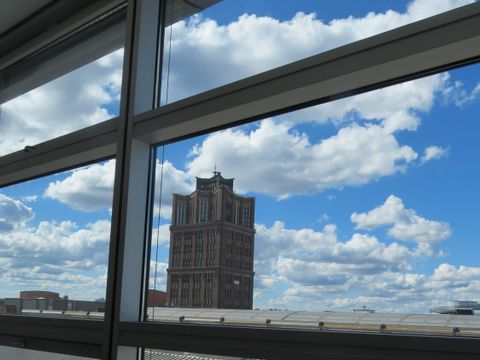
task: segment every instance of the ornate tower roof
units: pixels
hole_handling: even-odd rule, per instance
[[[214,171],[214,175],[210,178],[202,178],[196,177],[196,189],[198,190],[209,191],[213,190],[222,185],[228,187],[233,193],[233,184],[234,178],[228,179],[224,178],[219,171]]]

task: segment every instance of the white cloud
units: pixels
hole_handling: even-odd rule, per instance
[[[314,14],[297,13],[292,19],[281,21],[267,16],[243,15],[228,25],[220,25],[213,20],[195,16],[189,22],[182,21],[175,24],[173,34],[170,97],[176,99],[238,79],[378,33],[471,2],[467,0],[434,1],[416,0],[409,5],[404,13],[389,11],[382,13],[371,13],[359,18],[350,17],[325,23]],[[119,99],[123,52],[119,50],[111,54],[2,105],[2,116],[0,122],[0,154],[5,154],[102,121],[116,115],[112,111]],[[366,118],[374,117],[384,119],[387,129],[414,128],[419,121],[414,111],[425,111],[432,99],[432,91],[437,91],[442,77],[433,77],[429,80],[418,82],[417,86],[405,85],[408,91],[402,91],[402,86],[389,92],[402,92],[398,99],[393,96],[369,101],[369,96],[344,104],[344,112],[354,108]],[[378,106],[392,109],[392,113],[385,116],[382,110],[375,110],[375,104],[384,102]],[[339,110],[335,110],[332,116],[338,115]]]
[[[98,220],[81,227],[70,221],[42,221],[35,225],[30,224],[34,216],[33,210],[25,206],[22,202],[0,194],[0,212],[7,211],[6,223],[12,225],[0,231],[0,280],[2,284],[2,291],[10,291],[11,296],[16,296],[18,290],[32,289],[47,289],[55,291],[74,292],[79,300],[86,297],[93,298],[104,296],[106,283],[105,278],[106,267],[108,258],[108,248],[110,237],[110,222],[105,220]]]
[[[156,246],[157,244],[157,239],[158,241],[158,245],[161,246],[168,245],[170,241],[170,224],[163,224],[158,227],[158,230],[157,228],[153,229],[152,234],[152,246]]]
[[[450,264],[445,263],[440,265],[435,269],[432,279],[436,281],[467,281],[476,278],[480,277],[480,267],[468,267],[463,265],[456,267]]]
[[[48,187],[44,193],[44,197],[54,199],[68,205],[74,209],[88,212],[111,208],[112,204],[113,188],[115,165],[115,160],[110,160],[104,163],[91,165],[72,171],[71,174],[64,179],[49,183]],[[185,194],[193,191],[192,177],[184,172],[175,168],[168,160],[164,163],[162,175],[162,165],[158,160],[156,164],[155,201],[155,216],[158,212],[160,199],[160,183],[163,178],[162,193],[162,218],[171,218],[171,208],[172,194],[175,193]]]
[[[42,221],[35,227],[30,227],[25,224],[21,224],[9,232],[5,232],[0,235],[0,257],[8,258],[12,267],[21,267],[25,264],[32,266],[44,266],[48,264],[56,266],[60,269],[77,268],[90,268],[97,265],[106,265],[110,230],[110,222],[105,220],[99,220],[80,229],[74,222],[67,221],[57,222]]]
[[[98,275],[90,275],[78,274],[71,272],[51,273],[40,271],[36,268],[11,268],[3,271],[0,275],[0,279],[2,282],[2,295],[6,297],[18,297],[21,290],[45,290],[58,292],[63,295],[68,295],[70,299],[83,300],[92,300],[100,298],[105,298],[106,278],[106,274]]]
[[[380,33],[471,2],[470,0],[450,0],[440,1],[416,0],[409,5],[404,13],[389,10],[383,13],[371,12],[362,17],[356,18],[352,16],[342,19],[336,19],[326,23],[319,19],[315,13],[306,14],[300,11],[291,19],[280,21],[272,17],[242,14],[237,20],[225,25],[220,25],[214,20],[195,16],[189,21],[178,22],[173,27],[172,41],[170,85],[169,94],[172,101],[271,69],[360,39]]]
[[[161,195],[161,209],[160,214],[163,219],[170,219],[172,215],[172,194],[189,194],[195,189],[192,181],[196,178],[183,171],[178,169],[169,161],[165,160],[162,168],[162,163],[157,160],[156,165],[155,197],[154,212],[154,216],[157,217],[160,209],[160,193]],[[163,185],[161,183],[163,179]]]
[[[446,103],[452,103],[457,106],[461,108],[466,104],[476,100],[480,94],[480,82],[470,91],[466,89],[463,81],[458,81],[451,82],[446,85],[442,91],[443,96]]]
[[[255,271],[261,276],[270,276],[275,275],[285,280],[303,284],[309,284],[338,285],[346,283],[350,278],[365,275],[382,273],[388,271],[398,271],[410,269],[409,261],[418,255],[416,252],[396,243],[384,244],[374,237],[355,233],[348,241],[342,242],[338,240],[336,233],[336,226],[331,224],[326,225],[322,231],[315,231],[311,229],[301,229],[297,230],[285,228],[284,223],[277,221],[270,228],[260,224],[256,224],[255,265]]]
[[[0,155],[21,149],[28,145],[35,145],[39,143],[111,118],[116,115],[108,111],[107,106],[115,108],[119,98],[123,57],[123,50],[119,50],[105,57],[1,105],[0,132],[2,136],[0,140]]]
[[[192,176],[209,172],[212,164],[216,163],[218,168],[225,174],[236,179],[236,189],[241,193],[253,191],[275,196],[281,199],[294,195],[320,192],[330,188],[339,188],[366,184],[381,177],[405,171],[409,163],[416,159],[417,153],[408,146],[401,146],[394,137],[378,125],[362,126],[352,125],[340,129],[337,134],[316,143],[311,143],[307,134],[297,132],[289,122],[276,123],[271,120],[264,120],[252,131],[242,128],[232,129],[214,133],[207,137],[196,149],[196,155],[187,165],[188,173]],[[275,174],[275,181],[272,181],[272,174]],[[242,170],[248,168],[248,173]]]
[[[92,299],[105,296],[106,280],[105,274],[107,265],[110,234],[110,221],[100,220],[80,228],[74,223],[66,221],[57,223],[44,221],[40,223],[36,227],[20,226],[9,232],[0,233],[0,280],[2,284],[2,291],[6,292],[10,290],[10,296],[18,296],[18,291],[28,289],[43,289],[60,292],[73,296],[77,299]]]
[[[253,191],[273,196],[282,199],[293,195],[317,193],[329,189],[339,189],[346,186],[356,186],[365,184],[382,177],[404,172],[407,168],[418,156],[412,148],[400,145],[392,134],[386,133],[381,126],[375,125],[362,126],[352,125],[340,129],[337,134],[316,143],[311,143],[308,135],[295,130],[289,122],[277,123],[271,120],[264,120],[252,131],[249,127],[225,130],[210,135],[193,149],[185,171],[178,169],[170,162],[166,161],[163,169],[162,206],[162,217],[167,218],[171,216],[171,193],[187,194],[194,190],[193,179],[200,174],[210,173],[212,165],[216,163],[223,173],[236,179],[236,190],[241,193]],[[97,164],[75,171],[66,179],[50,183],[44,195],[68,204],[72,207],[84,211],[93,211],[111,205],[114,162],[110,161],[103,164]],[[161,173],[161,164],[157,161],[156,187],[158,195],[155,202],[158,213],[158,208]],[[245,167],[249,167],[249,172],[242,171]],[[274,173],[275,181],[271,180]]]
[[[329,221],[330,219],[329,215],[325,213],[321,214],[317,221],[317,222],[321,223],[325,223]]]
[[[31,220],[34,216],[33,210],[25,205],[21,202],[1,193],[0,194],[0,233],[11,230],[17,225],[25,222]]]
[[[30,195],[28,196],[22,196],[21,199],[23,202],[36,202],[38,200],[38,196],[36,195]]]
[[[167,274],[168,262],[156,262],[152,260],[150,263],[150,267],[149,288],[152,289],[166,291],[167,281]]]
[[[294,195],[320,192],[330,188],[337,189],[347,186],[358,186],[392,174],[404,172],[418,155],[411,147],[399,144],[393,133],[400,130],[415,130],[420,123],[420,113],[430,111],[435,99],[435,94],[447,86],[448,75],[444,74],[409,82],[307,109],[280,117],[283,122],[263,121],[256,130],[230,130],[212,134],[193,150],[185,172],[175,168],[169,161],[165,162],[161,216],[165,219],[171,216],[171,196],[173,192],[188,193],[193,189],[192,180],[200,174],[209,173],[215,162],[227,177],[236,177],[236,189],[242,193],[252,191],[271,195],[281,199]],[[231,81],[229,74],[242,77],[333,47],[365,37],[465,3],[465,1],[445,1],[426,6],[424,0],[417,0],[402,14],[391,11],[378,14],[370,13],[362,18],[338,19],[326,24],[311,14],[298,13],[293,19],[282,22],[272,18],[243,15],[236,21],[224,26],[198,16],[189,22],[179,22],[174,27],[171,84],[173,97],[176,91],[200,91],[195,86],[215,87],[215,81]],[[50,185],[45,194],[80,210],[91,211],[110,206],[110,196],[86,193],[90,181],[98,184],[95,174],[84,174],[85,179],[69,179]],[[118,68],[121,52],[97,61],[91,69],[107,69],[116,74],[115,81],[111,80],[113,75],[101,79],[92,75],[96,82],[90,83],[83,88],[86,98],[93,97],[98,100],[95,106],[111,100],[112,94],[106,90],[112,84],[118,85]],[[310,121],[321,123],[328,121],[344,125],[335,135],[318,142],[312,142],[311,136],[295,131],[296,124]],[[249,167],[254,174],[246,175],[237,164]],[[187,62],[199,49],[194,66]],[[256,61],[245,61],[245,56],[256,56]],[[271,181],[271,176],[275,172],[279,181]],[[297,50],[283,46],[286,41]],[[108,183],[104,190],[105,194],[110,191]],[[353,119],[364,126],[352,124]],[[204,69],[215,69],[213,74]],[[156,200],[155,211],[160,211]],[[157,189],[160,176],[157,171]],[[250,38],[256,41],[243,41]]]
[[[264,303],[272,303],[277,306],[286,307],[293,309],[350,311],[354,308],[365,306],[378,311],[417,313],[428,312],[430,308],[446,304],[450,301],[462,299],[477,299],[480,282],[480,268],[462,266],[458,267],[444,263],[435,268],[432,275],[406,272],[387,272],[360,276],[350,275],[346,282],[337,281],[341,274],[333,275],[330,279],[326,273],[325,277],[329,282],[310,284],[303,282],[291,282],[281,296],[276,298],[267,300],[263,299]]]
[[[84,167],[73,171],[69,176],[64,179],[49,183],[47,188],[44,193],[44,197],[54,199],[68,205],[74,209],[89,212],[111,207],[112,205],[115,160],[109,160],[102,164],[96,164]]]
[[[431,160],[439,159],[448,155],[449,151],[449,149],[448,148],[444,148],[437,146],[430,146],[425,149],[423,156],[421,157],[420,162],[422,165],[426,163]]]
[[[427,312],[430,307],[445,305],[448,301],[462,299],[476,299],[480,282],[480,267],[455,266],[447,263],[439,264],[430,274],[415,272],[419,259],[423,261],[434,254],[424,250],[422,243],[411,249],[394,242],[389,244],[382,242],[374,236],[355,233],[346,241],[341,241],[338,237],[335,225],[331,224],[325,226],[321,232],[310,229],[287,229],[284,223],[277,221],[270,227],[260,224],[256,224],[255,263],[255,307],[265,308],[276,307],[293,309],[320,310],[341,310],[350,311],[365,305],[378,311],[409,312]],[[367,225],[375,227],[385,222],[372,217]],[[399,216],[394,208],[390,216],[395,219]],[[402,213],[406,209],[399,206]],[[382,210],[388,214],[387,208]],[[407,217],[411,215],[407,209]]]
[[[449,75],[445,73],[387,87],[377,90],[308,108],[282,116],[287,119],[291,118],[301,122],[310,121],[320,123],[332,122],[340,125],[356,120],[368,121],[381,124],[387,134],[402,130],[415,131],[422,121],[420,115],[429,111],[435,103],[435,98],[449,83]]]
[[[451,233],[450,227],[448,223],[425,219],[417,214],[415,210],[405,208],[402,200],[394,195],[390,195],[383,204],[373,209],[366,213],[353,213],[350,220],[355,223],[357,229],[370,230],[385,226],[391,226],[387,233],[395,239],[402,240],[429,243],[433,243],[445,240],[450,237]]]

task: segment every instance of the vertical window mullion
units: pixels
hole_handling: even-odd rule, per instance
[[[148,268],[148,251],[147,240],[151,227],[148,214],[151,206],[154,177],[155,152],[150,144],[133,139],[133,118],[136,114],[153,109],[156,105],[159,70],[158,60],[161,59],[159,39],[163,36],[159,31],[163,31],[160,25],[161,7],[164,2],[160,0],[131,0],[128,5],[127,34],[124,68],[124,81],[122,85],[122,97],[118,146],[118,163],[115,176],[114,201],[112,212],[112,245],[110,251],[107,291],[106,339],[104,355],[105,359],[133,360],[138,358],[139,350],[134,347],[118,346],[119,326],[120,321],[138,321],[143,319],[146,291],[145,287]]]

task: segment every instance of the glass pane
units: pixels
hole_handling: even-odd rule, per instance
[[[145,349],[144,354],[145,360],[161,360],[165,359],[188,360],[243,360],[248,360],[250,358],[225,356],[208,354],[193,353],[187,352],[170,351],[154,349]],[[255,359],[250,359],[251,360]]]
[[[423,19],[472,2],[474,0],[444,0],[440,1],[414,0],[362,1],[350,0],[333,1],[295,0],[278,1],[274,0],[205,0],[197,2],[200,6],[194,8],[190,3],[179,0],[167,0],[166,24],[164,44],[162,103],[168,103],[206,91],[310,56]]]
[[[124,24],[121,20],[103,32],[87,35],[79,33],[67,44],[61,43],[7,69],[0,73],[0,156],[23,149],[30,149],[43,142],[118,116],[122,75],[124,32]],[[88,28],[85,33],[91,32]],[[79,36],[81,40],[76,41]]]
[[[476,239],[480,199],[480,165],[477,160],[480,100],[480,65],[474,65],[352,97],[158,147],[155,218],[151,265],[151,287],[163,294],[163,300],[149,306],[149,318],[164,321],[202,322],[278,326],[303,326],[379,330],[382,323],[391,331],[452,333],[454,327],[459,327],[463,335],[479,335],[480,317],[459,315],[480,312],[480,266],[478,256],[480,244]]]
[[[105,308],[106,279],[108,255],[115,160],[107,161],[0,189],[0,313],[51,316],[88,316],[92,318],[102,318]]]
[[[0,346],[0,359],[17,360],[66,360],[94,360],[91,358],[81,357],[56,353],[40,351],[28,350],[24,349]]]

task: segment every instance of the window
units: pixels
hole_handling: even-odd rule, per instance
[[[42,359],[47,358],[51,360],[93,360],[93,358],[89,358],[77,356],[70,356],[62,354],[42,351],[38,351],[8,347],[4,346],[0,346],[0,353],[3,358],[8,359]]]
[[[478,174],[469,164],[475,162],[475,143],[460,135],[465,127],[474,126],[475,93],[478,82],[470,80],[468,74],[478,74],[478,64],[374,91],[319,105],[164,145],[167,153],[174,154],[175,159],[166,158],[172,172],[181,173],[182,182],[163,184],[164,188],[189,189],[181,196],[195,196],[199,179],[224,184],[211,190],[224,199],[223,208],[235,207],[234,196],[241,202],[241,227],[236,226],[236,216],[217,223],[223,230],[214,234],[210,224],[199,224],[207,233],[206,266],[215,266],[219,272],[211,286],[213,303],[184,299],[182,307],[208,307],[239,310],[234,315],[242,317],[242,309],[273,316],[280,309],[287,318],[297,311],[316,318],[313,322],[303,321],[304,327],[328,321],[332,329],[346,329],[366,331],[380,321],[388,321],[391,311],[408,317],[404,323],[386,325],[394,331],[419,331],[417,321],[429,321],[429,312],[446,312],[437,306],[448,304],[456,296],[474,299],[479,267],[470,258],[470,251],[476,245],[452,236],[456,231],[468,231],[454,225],[457,214],[472,206],[478,196],[472,190],[467,197],[445,197],[444,207],[437,207],[450,186],[459,187],[457,171],[447,171],[449,166],[458,166],[460,159],[454,160],[453,148],[457,147],[465,164],[462,173],[472,182]],[[163,321],[170,318],[170,309],[161,309],[152,320]],[[438,328],[431,324],[422,330],[425,334],[448,330],[440,322]],[[205,318],[215,318],[216,311],[197,313],[199,323]],[[200,178],[210,167],[208,160],[216,157],[216,170]],[[461,117],[464,124],[456,130],[452,121]],[[245,327],[249,323],[234,317],[230,320]],[[446,254],[451,245],[456,247],[455,256]],[[278,322],[279,327],[288,327],[290,322]],[[189,320],[195,324],[195,316],[189,312]],[[220,248],[219,262],[213,252]],[[471,313],[478,304],[470,303]],[[457,261],[467,261],[460,266]]]
[[[178,225],[182,225],[187,223],[187,206],[186,202],[182,201],[179,201],[176,206],[176,215],[177,223]]]
[[[162,88],[162,103],[170,103],[296,61],[420,20],[465,4],[472,1],[439,2],[434,6],[425,6],[423,1],[387,1],[361,4],[353,1],[343,1],[335,5],[309,1],[288,1],[279,6],[275,1],[259,2],[250,0],[239,3],[235,0],[214,1],[203,9],[199,7],[195,11],[185,9],[187,5],[181,0],[170,0],[166,2],[167,14],[164,44],[164,72]],[[177,14],[182,14],[182,9],[185,14],[192,11],[194,15],[176,20]]]
[[[201,198],[199,202],[199,219],[198,221],[202,223],[203,222],[207,222],[208,220],[208,201],[207,199],[203,199]]]
[[[22,19],[1,4],[0,47],[0,139],[0,193],[7,197],[0,204],[0,276],[6,290],[17,294],[23,312],[18,317],[0,313],[0,344],[9,346],[0,358],[40,351],[92,358],[131,360],[159,356],[193,356],[284,359],[303,358],[479,358],[477,314],[479,271],[476,231],[479,178],[477,164],[478,62],[480,58],[480,6],[468,0],[429,2],[422,0],[369,3],[292,1],[130,0],[77,2],[67,7],[53,0],[16,8]],[[47,206],[49,183],[65,185],[55,195],[80,208]],[[10,238],[4,231],[30,231],[28,251],[14,253],[20,237]],[[24,285],[43,279],[35,298],[20,298]],[[88,231],[100,219],[109,223],[108,241],[98,241],[102,230]],[[64,296],[69,289],[65,312],[55,313],[56,302],[48,291]],[[82,184],[64,181],[88,172],[94,175]],[[108,208],[94,208],[108,190],[111,194]],[[103,311],[79,310],[96,301],[104,305]],[[17,277],[30,261],[38,261],[23,278]],[[23,189],[26,185],[38,191],[37,199]],[[4,296],[0,310],[12,309]],[[36,217],[20,217],[30,207]],[[67,89],[60,86],[66,78],[74,84]],[[63,283],[57,291],[44,288]],[[69,229],[58,226],[70,220]],[[49,221],[51,230],[39,225]],[[101,170],[110,166],[109,176]]]
[[[251,220],[250,222],[251,217],[249,205],[246,205],[243,209],[244,212],[243,217],[243,225],[246,227],[250,227],[251,225]]]
[[[106,281],[104,275],[107,268],[110,237],[113,178],[115,167],[115,159],[6,187],[0,189],[0,237],[2,280],[0,288],[0,313],[12,315],[33,314],[48,316],[61,316],[65,314],[88,316],[99,319],[103,317],[105,311]],[[96,184],[93,189],[90,184]]]
[[[112,48],[121,47],[113,52],[99,49],[89,49],[85,43],[78,51],[85,51],[84,55],[70,53],[76,49],[65,49],[66,44],[60,44],[49,50],[45,50],[46,54],[38,54],[40,64],[27,61],[0,72],[0,131],[2,138],[0,145],[0,156],[16,151],[23,150],[32,152],[40,149],[45,141],[118,117],[119,113],[123,58],[123,44],[117,40],[111,39],[116,42]],[[124,23],[120,23],[109,30],[105,28],[104,41],[108,41],[108,37],[117,32],[117,37],[123,37]],[[65,60],[73,61],[72,56],[76,56],[76,63],[82,63],[82,66],[74,67]],[[92,40],[91,46],[101,46]],[[57,63],[57,68],[52,68],[53,63]],[[47,61],[44,57],[54,57]]]

